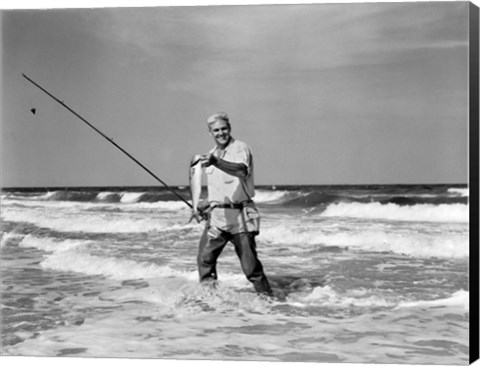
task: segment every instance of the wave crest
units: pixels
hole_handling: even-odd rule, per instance
[[[469,244],[468,235],[452,234],[442,237],[438,237],[434,235],[415,233],[407,234],[399,232],[389,232],[370,230],[366,230],[336,233],[327,233],[319,229],[304,232],[283,226],[274,228],[264,228],[259,235],[259,240],[271,244],[287,244],[295,246],[301,246],[303,250],[307,249],[312,250],[331,247],[344,248],[350,248],[363,251],[388,252],[418,257],[461,258],[469,257]]]
[[[286,191],[272,191],[257,189],[255,193],[255,199],[254,199],[256,203],[262,203],[273,202],[278,201],[284,198],[290,192]]]
[[[424,204],[420,204],[409,206],[402,206],[392,203],[383,204],[376,202],[374,203],[335,203],[328,206],[326,210],[321,215],[325,217],[350,217],[355,218],[378,219],[405,221],[449,222],[462,223],[469,223],[469,214],[468,205],[464,204],[444,204],[438,205]]]

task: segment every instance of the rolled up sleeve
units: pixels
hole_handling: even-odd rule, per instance
[[[247,176],[251,175],[253,165],[252,162],[253,159],[251,150],[249,146],[243,143],[237,143],[235,147],[231,153],[232,153],[231,157],[231,161],[235,163],[240,163],[244,164],[247,168]]]

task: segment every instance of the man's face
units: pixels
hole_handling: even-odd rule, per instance
[[[218,120],[213,123],[209,125],[209,131],[216,143],[218,147],[226,147],[230,140],[230,133],[231,129],[229,123],[223,120]]]

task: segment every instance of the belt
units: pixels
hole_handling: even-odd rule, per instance
[[[238,203],[231,203],[215,204],[214,203],[213,208],[218,208],[237,209],[241,209],[245,207],[248,204],[254,202],[251,200],[247,201],[245,201]]]

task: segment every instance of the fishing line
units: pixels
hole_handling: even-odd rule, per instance
[[[111,138],[107,136],[84,118],[67,105],[45,89],[37,83],[22,73],[22,76],[32,84],[38,88],[57,102],[69,111],[108,141],[121,151],[137,164],[178,198],[186,204],[191,208],[194,208],[188,201],[176,192],[162,180],[140,162],[134,157],[120,146]],[[36,112],[36,108],[31,108],[31,111],[34,115]]]
[[[27,96],[28,106],[28,108],[33,115],[36,115],[37,109],[34,104],[33,104],[30,90],[26,87],[28,86],[26,82],[24,82],[23,81],[22,88]]]

